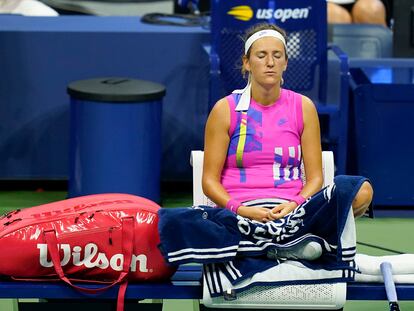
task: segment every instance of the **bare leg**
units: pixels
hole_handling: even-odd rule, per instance
[[[344,8],[339,5],[329,2],[328,1],[327,6],[328,23],[333,24],[348,24],[352,22],[352,18],[349,12]]]
[[[364,182],[355,197],[352,203],[353,212],[355,217],[360,217],[364,215],[370,204],[372,200],[373,194],[373,189],[370,183],[368,182]]]
[[[377,24],[387,26],[386,21],[386,13],[384,4],[379,0],[358,0],[354,5],[352,9],[352,18],[354,23],[358,23]]]

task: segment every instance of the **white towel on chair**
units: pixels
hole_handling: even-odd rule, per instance
[[[373,256],[362,254],[356,254],[355,261],[360,272],[364,275],[381,276],[380,282],[382,279],[382,274],[380,268],[380,264],[386,261],[391,263],[393,275],[398,275],[400,276],[411,275],[414,281],[414,254],[406,254],[383,256]]]
[[[355,282],[369,282],[382,283],[384,282],[383,277],[382,275],[372,275],[355,273]],[[396,275],[393,274],[393,279],[395,283],[399,283],[414,284],[414,274]]]

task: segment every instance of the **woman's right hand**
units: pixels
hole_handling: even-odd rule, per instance
[[[269,218],[269,209],[264,207],[256,206],[245,206],[243,205],[238,208],[237,213],[239,215],[243,217],[249,218],[249,219],[265,223],[271,220],[273,220]]]

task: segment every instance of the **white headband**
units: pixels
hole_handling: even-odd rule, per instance
[[[252,35],[246,40],[245,45],[245,55],[247,55],[247,53],[253,43],[257,40],[263,37],[273,37],[279,39],[283,44],[286,50],[286,43],[285,39],[282,34],[275,30],[267,29],[256,32]]]

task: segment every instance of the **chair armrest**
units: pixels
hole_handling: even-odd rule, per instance
[[[322,154],[322,160],[323,180],[323,187],[333,184],[334,178],[335,167],[334,160],[334,155],[332,151],[323,151]]]
[[[349,69],[348,58],[347,54],[338,46],[337,45],[329,44],[328,47],[329,50],[333,50],[332,51],[337,58],[339,59],[340,63],[340,68],[341,74],[348,74]]]
[[[195,150],[197,151],[191,151],[190,162],[193,168],[193,204],[194,206],[199,205],[203,205],[204,203],[204,194],[202,188],[202,173],[204,152],[199,150]]]
[[[348,150],[348,130],[349,108],[349,83],[350,78],[348,58],[347,54],[341,50],[338,46],[334,45],[329,45],[328,48],[332,50],[335,55],[339,58],[340,62],[340,90],[338,127],[339,131],[337,145],[338,145],[337,156],[337,170],[339,174],[346,174],[346,166],[347,158],[346,154]]]
[[[366,68],[370,68],[375,67],[379,68],[383,67],[391,69],[394,68],[414,68],[414,58],[376,58],[372,59],[356,58],[352,58],[349,62],[351,68],[359,68],[361,67]]]

